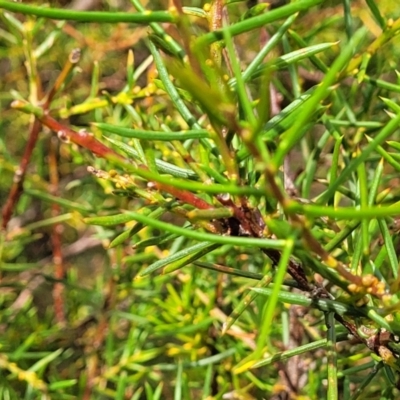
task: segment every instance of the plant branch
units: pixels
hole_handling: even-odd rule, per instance
[[[29,133],[28,139],[21,162],[19,166],[16,170],[14,174],[13,183],[9,193],[8,197],[4,206],[2,210],[2,223],[1,227],[5,230],[11,218],[14,208],[20,197],[22,193],[23,182],[29,163],[31,156],[37,142],[39,135],[42,126],[40,122],[37,118],[33,117],[30,128]]]

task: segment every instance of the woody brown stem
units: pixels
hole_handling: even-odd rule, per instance
[[[6,229],[11,217],[16,204],[21,196],[24,178],[28,167],[31,156],[36,144],[41,129],[41,125],[40,121],[35,117],[32,122],[30,127],[28,141],[25,148],[23,156],[21,162],[19,166],[15,172],[12,186],[5,204],[2,210],[2,222],[1,227],[4,231]]]

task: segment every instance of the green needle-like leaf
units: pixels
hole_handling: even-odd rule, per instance
[[[191,238],[196,240],[222,244],[240,245],[241,246],[250,247],[257,246],[263,248],[281,249],[285,246],[286,242],[285,240],[266,239],[262,239],[243,237],[231,237],[193,231],[189,230],[170,224],[147,217],[138,213],[128,212],[127,214],[131,216],[135,220],[156,228],[181,235],[185,237]]]
[[[194,253],[198,253],[203,250],[206,250],[205,254],[211,251],[215,248],[214,244],[207,242],[203,242],[184,249],[176,253],[174,253],[162,259],[157,261],[146,268],[136,277],[141,278],[152,273],[157,270],[167,265],[172,264],[177,261],[184,259],[190,256]],[[188,263],[192,261],[188,261]]]
[[[210,133],[206,130],[196,130],[175,132],[153,131],[149,131],[137,129],[131,129],[104,123],[98,123],[93,124],[102,130],[115,134],[117,135],[130,138],[135,138],[147,140],[159,140],[164,141],[179,140],[183,140],[205,138],[210,138]]]

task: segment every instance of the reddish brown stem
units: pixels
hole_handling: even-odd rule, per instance
[[[208,203],[204,200],[198,197],[192,193],[187,191],[184,191],[169,185],[157,182],[153,183],[158,189],[166,192],[172,195],[187,204],[189,204],[199,209],[210,209],[215,208]]]
[[[10,220],[15,206],[19,199],[22,192],[22,188],[24,179],[34,147],[35,147],[41,128],[41,122],[35,118],[32,123],[30,129],[28,141],[26,146],[24,152],[21,162],[19,166],[15,172],[12,186],[9,195],[5,204],[2,210],[2,223],[1,227],[5,230]]]
[[[75,132],[75,131],[64,125],[59,122],[46,113],[39,119],[43,124],[53,131],[57,133],[58,137],[61,141],[74,143],[89,150],[94,154],[100,157],[107,158],[113,158],[124,159],[121,155],[116,152],[103,144],[96,139],[92,134],[86,131]]]

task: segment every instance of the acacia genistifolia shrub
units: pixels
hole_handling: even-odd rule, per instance
[[[305,0],[267,4],[247,1],[172,1],[173,7],[162,9],[162,2],[93,2],[86,11],[73,9],[78,2],[50,6],[0,0],[0,74],[1,78],[0,167],[1,230],[0,397],[6,399],[284,399],[397,399],[400,395],[399,239],[400,107],[400,79],[397,70],[400,59],[400,6],[394,2],[329,2]]]

